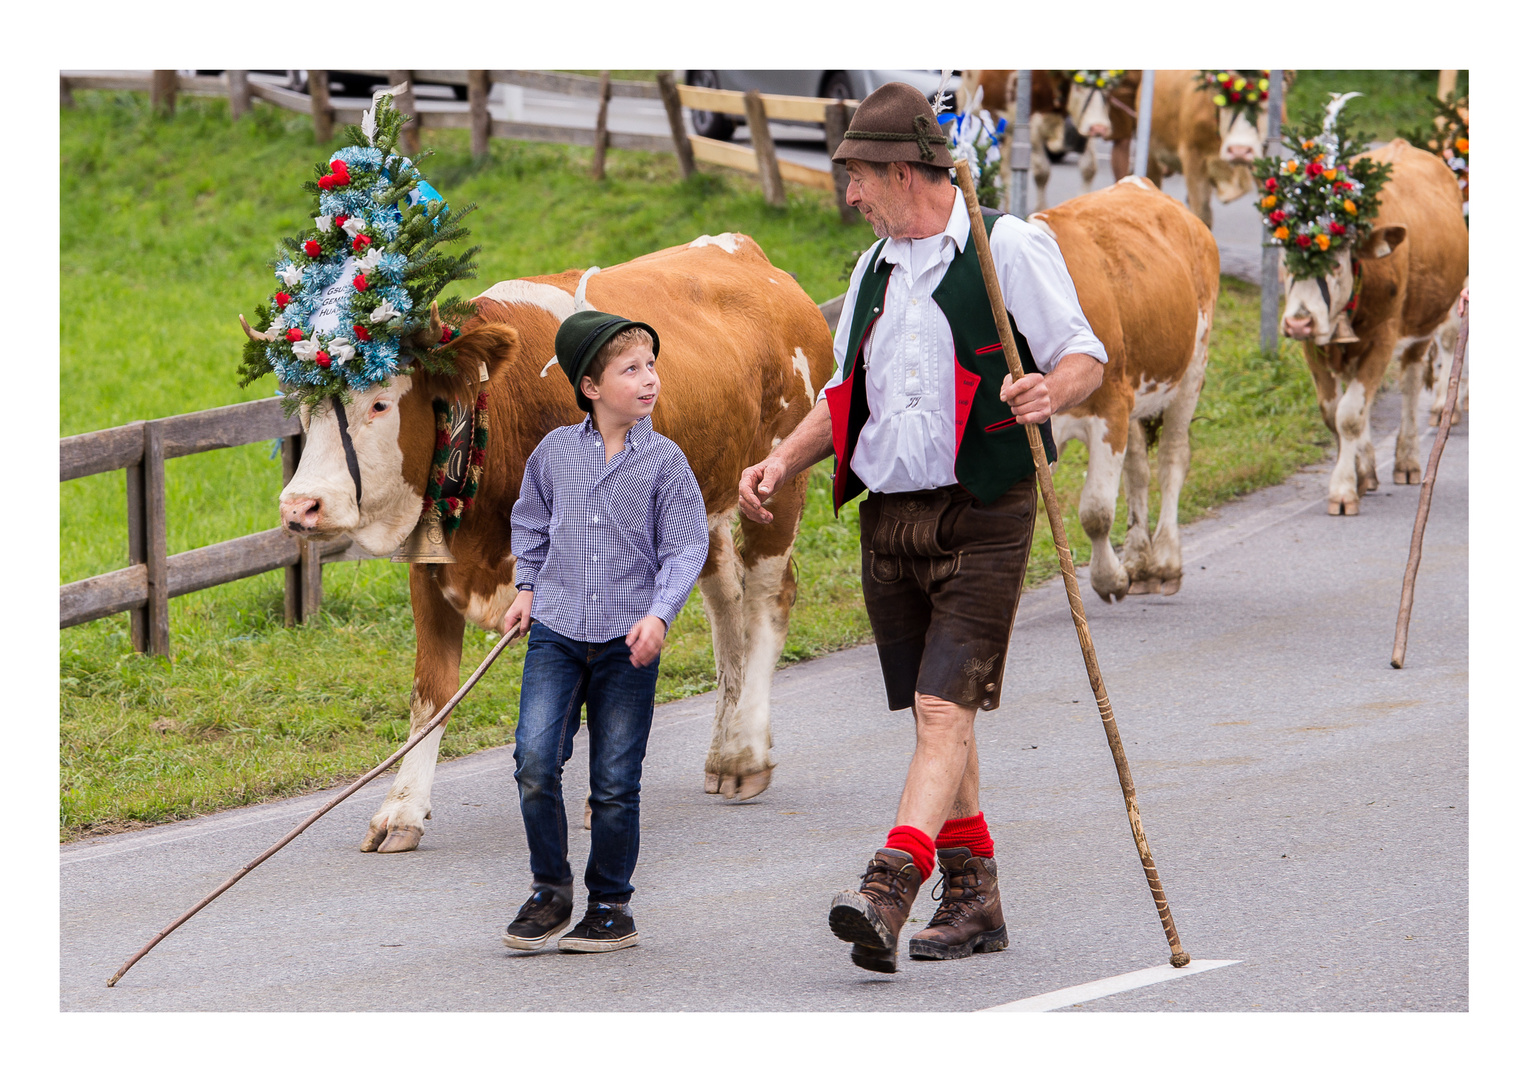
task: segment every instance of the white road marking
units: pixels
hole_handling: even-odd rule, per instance
[[[1118,976],[1103,979],[989,1008],[981,1011],[1004,1012],[1045,1012],[1063,1008],[1142,987],[1239,963],[1242,960],[1194,960],[1182,968],[1175,968],[1166,964]]]

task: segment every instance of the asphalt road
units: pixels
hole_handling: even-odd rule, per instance
[[[1000,709],[979,720],[984,805],[995,839],[1011,945],[1005,952],[874,975],[853,967],[825,924],[831,894],[854,880],[890,825],[913,737],[907,714],[887,714],[873,648],[853,649],[779,672],[774,689],[776,781],[756,804],[727,805],[700,790],[713,704],[710,694],[658,708],[645,774],[642,849],[634,905],[642,946],[606,956],[509,953],[498,936],[526,894],[528,872],[507,747],[442,765],[430,828],[416,854],[365,856],[356,850],[384,784],[352,798],[166,940],[110,991],[104,980],[152,935],[323,802],[323,794],[62,847],[60,863],[60,1007],[64,1010],[966,1010],[990,1008],[1164,965],[1169,955],[1144,881],[1058,579],[1022,599]],[[1143,819],[1184,944],[1196,959],[1240,962],[1101,998],[1077,991],[1075,1010],[1463,1010],[1467,1009],[1468,421],[1452,433],[1435,492],[1404,671],[1390,668],[1391,637],[1419,489],[1393,487],[1380,446],[1382,487],[1352,520],[1325,515],[1326,466],[1316,466],[1185,529],[1186,573],[1180,593],[1105,605],[1083,584],[1091,628],[1139,791]],[[581,734],[567,785],[581,791],[586,741]],[[1376,431],[1394,431],[1396,402],[1383,398]],[[573,863],[580,870],[589,834],[575,832]],[[925,888],[913,916],[926,920],[935,906]]]

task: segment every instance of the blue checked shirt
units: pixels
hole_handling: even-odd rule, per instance
[[[511,537],[518,589],[534,589],[532,617],[563,636],[582,641],[601,642],[625,636],[639,619],[656,614],[670,627],[684,605],[707,559],[709,540],[703,496],[685,456],[675,443],[652,430],[650,418],[641,419],[628,433],[624,449],[606,463],[604,441],[590,420],[550,431],[528,458],[519,497],[512,510]]]

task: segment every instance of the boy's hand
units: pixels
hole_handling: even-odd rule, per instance
[[[649,615],[638,621],[631,629],[625,639],[631,653],[631,662],[634,667],[645,667],[659,656],[666,637],[667,625],[659,616]]]
[[[528,632],[532,622],[531,613],[534,591],[527,589],[519,591],[511,606],[505,615],[501,625],[501,633],[512,638]]]

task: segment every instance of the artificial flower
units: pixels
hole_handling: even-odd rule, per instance
[[[1346,226],[1340,222],[1333,222],[1329,229],[1330,233],[1335,236],[1343,236],[1346,232]]]
[[[291,347],[293,353],[300,361],[311,362],[315,359],[321,348],[320,343],[315,339],[303,339],[294,342]]]
[[[314,361],[319,367],[327,369],[331,366],[331,358],[329,354],[322,350],[315,352]]]
[[[274,294],[273,300],[278,308],[284,308],[292,299],[290,295],[284,292],[279,291]]]
[[[352,282],[353,287],[359,292],[365,292],[369,286],[364,273],[355,276]]]
[[[354,251],[359,252],[372,243],[371,238],[364,234],[357,234],[352,241],[352,247]]]
[[[1357,213],[1357,208],[1355,203],[1350,199],[1345,199],[1343,202],[1343,209],[1350,215]]]
[[[350,237],[354,238],[366,228],[367,224],[364,219],[358,216],[351,216],[336,221]]]
[[[304,243],[303,247],[306,254],[311,258],[317,258],[322,252],[322,245],[317,241],[313,240],[309,240]]]
[[[1311,243],[1311,237],[1306,234],[1299,234],[1296,238],[1298,244],[1302,247],[1309,247]]]
[[[321,215],[314,218],[315,227],[321,232],[328,232],[332,226],[332,220],[330,215]]]
[[[1285,226],[1281,226],[1273,232],[1274,238],[1280,241],[1287,239],[1289,235],[1289,229]]]
[[[352,328],[353,332],[357,338],[362,341],[368,341],[372,340],[370,333],[362,324],[355,324]]]
[[[1278,182],[1275,177],[1268,177],[1265,181],[1265,189],[1271,192],[1277,190]]]
[[[370,319],[373,324],[383,323],[401,314],[400,310],[395,307],[390,301],[384,299],[380,305],[371,312]]]
[[[383,254],[380,248],[375,247],[371,247],[364,256],[357,261],[357,266],[361,271],[368,272],[374,271],[380,262]]]
[[[1266,209],[1274,207],[1277,203],[1278,199],[1276,195],[1271,194],[1264,197],[1260,204]]]
[[[290,262],[276,270],[276,274],[288,287],[297,286],[302,282],[302,271]]]
[[[287,341],[295,343],[301,341],[302,337],[302,331],[295,327],[288,330],[286,335]]]
[[[1276,225],[1282,222],[1286,219],[1287,215],[1283,210],[1274,210],[1269,216],[1270,220]]]
[[[356,348],[345,338],[336,338],[329,343],[328,351],[335,362],[342,366],[356,356]]]
[[[1292,174],[1298,171],[1298,162],[1292,158],[1283,162],[1281,168],[1285,173]]]
[[[1455,143],[1455,148],[1461,153],[1467,154],[1469,151],[1469,142],[1467,137],[1459,137]]]
[[[1314,238],[1316,243],[1322,251],[1328,250],[1330,246],[1330,238],[1326,233],[1318,234]]]

